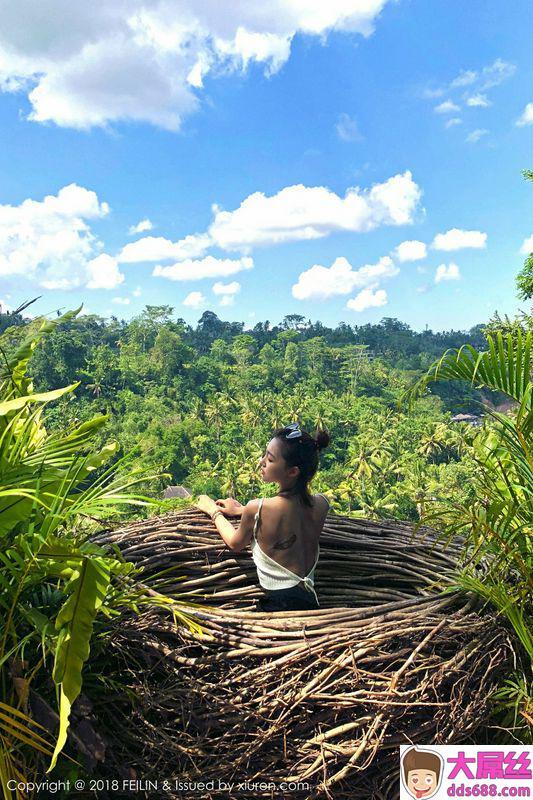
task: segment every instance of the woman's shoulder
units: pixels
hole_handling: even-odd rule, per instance
[[[245,508],[250,512],[255,514],[260,508],[264,502],[264,498],[253,498],[246,503]]]
[[[260,502],[262,506],[268,508],[269,510],[273,510],[277,509],[281,510],[286,507],[286,499],[278,496],[270,497],[260,498],[259,502]]]
[[[320,503],[321,507],[322,507],[326,510],[329,510],[330,506],[330,502],[326,495],[322,493],[317,493],[313,495],[313,497],[314,501]]]

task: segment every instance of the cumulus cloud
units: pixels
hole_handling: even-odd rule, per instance
[[[456,78],[452,80],[450,84],[450,88],[464,87],[465,86],[470,85],[476,81],[478,77],[478,72],[471,70],[463,70]]]
[[[0,205],[0,276],[20,276],[46,288],[55,289],[71,289],[85,284],[91,289],[102,263],[102,259],[110,259],[114,266],[111,271],[114,286],[122,280],[113,259],[101,253],[103,245],[91,231],[89,221],[104,218],[109,212],[108,204],[99,200],[95,192],[71,183],[60,189],[56,195],[48,195],[42,200],[25,199],[19,206]]]
[[[235,298],[234,295],[223,295],[221,298],[219,305],[222,306],[230,306],[234,305]]]
[[[445,280],[459,280],[461,276],[460,275],[460,271],[458,265],[454,263],[450,263],[449,265],[441,264],[437,267],[435,275],[435,283],[439,283]]]
[[[221,282],[217,282],[213,285],[212,290],[215,294],[220,295],[227,295],[225,296],[233,295],[239,292],[241,288],[240,282],[234,281],[227,284]]]
[[[357,294],[355,298],[349,299],[346,304],[346,307],[357,312],[362,312],[368,308],[386,305],[387,301],[387,294],[385,290],[376,288],[377,284],[371,286],[364,289]]]
[[[299,275],[298,281],[292,288],[292,296],[299,300],[324,299],[337,295],[349,294],[354,288],[375,283],[381,279],[393,277],[399,273],[399,268],[394,265],[392,260],[388,255],[380,259],[376,264],[363,266],[358,269],[353,268],[346,258],[342,257],[337,258],[329,268],[319,265],[315,265]]]
[[[124,276],[119,270],[116,260],[112,257],[106,254],[101,254],[87,263],[87,271],[89,275],[89,279],[86,286],[91,289],[112,289],[124,282]],[[59,288],[61,287],[53,286],[42,284],[49,288]]]
[[[480,74],[480,89],[486,90],[499,85],[514,75],[517,66],[498,57],[491,65],[484,67]]]
[[[476,129],[468,134],[465,140],[468,143],[477,143],[481,138],[490,132],[486,129]]]
[[[183,305],[188,306],[193,308],[197,308],[205,303],[205,298],[200,291],[192,291],[187,295],[183,301]]]
[[[450,100],[446,100],[441,103],[434,108],[434,112],[441,114],[456,112],[460,110],[460,106]]]
[[[516,65],[499,58],[492,63],[479,70],[462,70],[458,76],[445,85],[426,89],[423,93],[427,99],[444,98],[441,103],[434,108],[437,113],[446,114],[459,110],[459,94],[467,107],[488,107],[492,102],[486,97],[486,92],[502,83],[513,75],[516,70]],[[464,90],[462,94],[460,90]]]
[[[445,124],[445,128],[449,128],[462,124],[462,119],[458,117],[455,117],[448,119]]]
[[[129,305],[131,301],[130,298],[126,297],[117,296],[117,297],[112,298],[112,302],[116,304],[123,305]]]
[[[461,88],[475,84],[482,91],[492,88],[500,84],[512,76],[516,70],[517,66],[498,57],[493,63],[485,66],[480,71],[470,70],[464,70],[453,80],[449,84],[449,89]]]
[[[483,108],[488,107],[492,104],[484,94],[479,93],[466,98],[466,104],[471,107],[479,107]]]
[[[137,298],[138,296],[139,298],[142,294],[142,290],[140,286],[138,286],[132,291],[132,295]]]
[[[153,229],[153,224],[150,220],[146,218],[138,222],[136,225],[130,226],[129,230],[129,234],[133,235],[149,231]]]
[[[525,239],[521,247],[520,252],[525,255],[528,255],[533,252],[533,234]]]
[[[122,263],[136,263],[169,260],[181,260],[193,258],[203,255],[212,242],[207,234],[193,234],[185,237],[176,242],[160,237],[147,236],[125,245],[117,257],[118,261]]]
[[[522,114],[516,122],[517,126],[521,127],[533,124],[533,102],[526,105],[524,110]]]
[[[487,235],[486,233],[474,230],[463,230],[455,228],[449,230],[445,233],[436,235],[431,246],[434,250],[451,251],[468,248],[482,249],[486,247]]]
[[[238,259],[219,259],[209,255],[202,259],[195,260],[189,259],[167,266],[156,265],[152,273],[153,276],[164,277],[174,281],[191,280],[197,280],[205,278],[221,277],[225,277],[253,267],[253,259],[249,257],[245,257]]]
[[[303,2],[292,0],[250,0],[246,3],[229,3],[157,0],[114,0],[93,4],[54,2],[33,3],[24,0],[16,6],[4,3],[0,33],[0,88],[6,91],[26,91],[32,107],[30,116],[33,120],[82,129],[112,123],[119,120],[148,122],[170,130],[178,130],[184,117],[199,107],[198,95],[207,74],[214,76],[230,70],[246,70],[250,63],[259,63],[269,75],[282,67],[290,55],[292,40],[296,34],[314,36],[324,41],[330,31],[344,31],[369,36],[387,0],[336,0],[333,4],[315,0]]]
[[[424,242],[416,240],[409,240],[403,242],[396,247],[395,251],[395,255],[400,262],[418,261],[427,257],[427,248]]]
[[[421,196],[421,190],[413,180],[411,173],[407,171],[363,191],[356,187],[348,189],[343,198],[326,187],[307,187],[301,184],[287,187],[272,196],[257,192],[248,196],[235,211],[224,211],[214,206],[215,218],[208,231],[214,243],[225,250],[239,250],[245,252],[258,245],[270,245],[292,241],[322,238],[336,231],[362,232],[371,230],[381,225],[403,225],[411,222]]]
[[[355,118],[352,117],[346,113],[341,113],[336,124],[336,131],[338,136],[342,141],[349,142],[359,141],[363,138],[359,130],[358,124]]]

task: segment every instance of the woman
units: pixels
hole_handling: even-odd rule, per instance
[[[262,481],[276,483],[280,489],[275,497],[250,500],[245,506],[232,498],[214,501],[206,495],[200,496],[197,505],[212,517],[222,538],[233,551],[240,552],[251,542],[252,556],[257,568],[259,581],[266,595],[258,601],[257,611],[305,610],[316,609],[319,605],[314,586],[314,574],[319,556],[319,539],[329,507],[329,502],[323,494],[311,495],[308,488],[309,482],[318,469],[318,453],[329,444],[330,438],[327,432],[320,430],[315,438],[301,429],[297,422],[276,431],[260,461]],[[223,517],[241,517],[239,528],[235,531]]]

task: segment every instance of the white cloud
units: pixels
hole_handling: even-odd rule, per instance
[[[116,260],[112,257],[106,254],[101,254],[87,263],[87,270],[89,275],[89,279],[86,286],[91,289],[112,289],[124,282],[124,274],[120,273]],[[59,288],[49,286],[46,288]]]
[[[226,250],[239,250],[245,252],[258,245],[270,245],[291,241],[315,239],[324,237],[335,231],[346,231],[359,232],[372,230],[380,225],[401,225],[410,223],[421,196],[421,190],[413,180],[412,174],[408,171],[394,176],[383,183],[374,185],[369,191],[350,187],[342,198],[326,187],[307,187],[301,184],[287,187],[272,196],[265,196],[261,191],[249,195],[235,211],[223,211],[214,206],[215,218],[209,229],[209,233],[214,243]]]
[[[417,261],[426,258],[427,254],[427,248],[424,242],[416,240],[409,240],[403,242],[396,247],[395,254],[400,262]]]
[[[359,141],[363,138],[359,130],[358,124],[355,118],[351,117],[346,113],[341,113],[336,124],[336,131],[338,136],[342,141],[349,142]]]
[[[439,283],[445,280],[459,280],[461,276],[460,275],[460,271],[458,265],[454,263],[450,263],[449,265],[443,264],[439,265],[436,270],[435,277],[435,283]]]
[[[209,235],[203,234],[195,234],[187,236],[176,242],[160,237],[147,236],[125,245],[117,257],[118,261],[122,263],[135,263],[168,260],[181,260],[193,258],[200,256],[208,249],[211,243]]]
[[[373,285],[364,289],[358,293],[356,297],[348,300],[345,307],[358,312],[362,312],[368,308],[386,305],[387,301],[387,294],[385,290],[381,289],[376,289],[377,284],[373,284]]]
[[[428,292],[431,288],[429,284],[426,283],[417,287],[416,286],[416,291],[423,294]]]
[[[453,80],[451,81],[450,86],[452,88],[462,87],[470,85],[476,81],[478,77],[478,73],[474,71],[470,70],[464,70]]]
[[[205,278],[221,277],[225,277],[253,267],[253,259],[249,257],[245,257],[238,259],[218,259],[210,255],[198,260],[188,259],[181,262],[168,266],[155,265],[152,276],[164,277],[175,281],[188,280],[197,280]]]
[[[455,117],[448,119],[445,124],[445,127],[448,128],[462,124],[462,119],[458,117]]]
[[[235,299],[234,295],[223,295],[221,298],[219,305],[222,306],[230,306],[234,305],[234,301]]]
[[[199,108],[198,94],[207,73],[216,76],[230,70],[245,70],[250,63],[259,63],[268,75],[279,69],[289,57],[295,34],[317,36],[323,43],[330,31],[356,33],[369,37],[387,0],[336,0],[327,4],[320,0],[277,0],[267,3],[262,0],[226,4],[185,0],[175,3],[164,0],[109,0],[91,5],[79,3],[25,3],[23,7],[4,4],[0,34],[0,87],[5,91],[26,91],[32,107],[31,119],[81,129],[108,124],[119,120],[148,122],[170,130],[178,130],[184,117]]]
[[[1,314],[5,314],[13,311],[13,309],[4,299],[0,298],[0,312]]]
[[[133,235],[149,231],[153,229],[153,224],[150,220],[146,218],[138,222],[136,225],[130,226],[129,230],[129,234]]]
[[[120,296],[112,298],[112,302],[116,304],[123,305],[129,305],[131,301],[130,298],[126,297],[121,297]]]
[[[142,294],[142,290],[140,286],[138,286],[132,291],[132,295],[137,298],[138,296],[139,298]]]
[[[533,252],[533,234],[525,239],[522,245],[520,250],[521,254],[528,255]]]
[[[221,282],[217,282],[213,285],[212,290],[215,294],[220,295],[233,295],[239,292],[242,286],[236,280],[227,284]]]
[[[467,106],[474,107],[479,107],[484,108],[488,107],[492,104],[484,94],[478,93],[467,98],[466,102]]]
[[[472,248],[481,249],[486,248],[487,234],[476,230],[463,230],[455,228],[449,230],[445,233],[436,235],[431,246],[434,250],[451,251],[467,248]]]
[[[299,300],[324,299],[337,295],[349,294],[354,288],[374,283],[384,278],[393,277],[399,273],[399,268],[394,265],[390,257],[384,256],[376,264],[364,266],[358,269],[354,269],[345,257],[338,257],[329,268],[319,265],[315,265],[299,275],[298,281],[292,288],[292,296]]]
[[[480,86],[481,90],[486,90],[500,84],[512,76],[516,70],[516,65],[498,58],[491,65],[484,67],[480,75]]]
[[[436,99],[441,97],[445,94],[445,90],[442,88],[427,87],[422,91],[422,95],[425,99],[429,99],[431,100]]]
[[[460,111],[460,106],[450,100],[444,101],[434,108],[435,113],[443,114]]]
[[[68,289],[83,285],[88,279],[92,279],[92,261],[102,249],[102,244],[91,231],[88,221],[105,217],[109,212],[108,204],[99,200],[95,192],[72,183],[60,189],[57,195],[48,195],[41,201],[26,199],[19,206],[0,205],[0,276],[20,276],[43,287]]]
[[[425,274],[427,272],[427,268],[424,266],[418,265],[416,268],[417,273],[421,274]]]
[[[192,291],[187,295],[183,301],[183,305],[195,308],[197,308],[205,303],[205,298],[200,291]]]
[[[486,129],[476,129],[468,134],[465,141],[469,143],[477,143],[481,138],[490,132]]]
[[[524,111],[520,117],[516,122],[516,125],[520,127],[533,124],[533,102],[526,104]]]
[[[459,109],[457,96],[458,90],[469,87],[466,93],[462,95],[462,99],[466,100],[466,105],[470,107],[486,107],[492,104],[485,94],[486,91],[500,84],[512,76],[516,70],[516,65],[498,58],[491,64],[484,67],[480,70],[464,70],[447,85],[426,89],[423,94],[427,99],[432,99],[449,96],[433,109],[438,113],[450,113]]]

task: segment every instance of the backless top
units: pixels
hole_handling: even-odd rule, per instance
[[[320,547],[318,543],[316,560],[308,575],[302,577],[275,561],[262,550],[257,540],[256,535],[264,498],[261,498],[255,518],[253,533],[253,539],[251,544],[252,558],[256,566],[260,585],[267,590],[273,590],[294,587],[302,582],[305,589],[313,593],[318,603],[318,599],[314,586],[314,575],[320,553]],[[328,503],[329,510],[329,500],[322,494]]]

